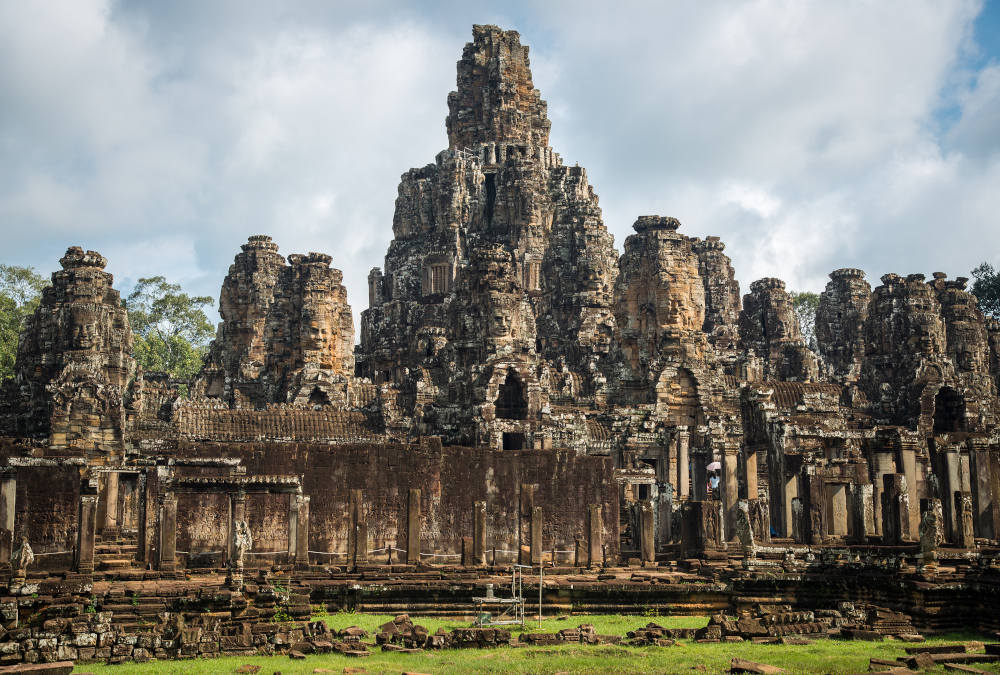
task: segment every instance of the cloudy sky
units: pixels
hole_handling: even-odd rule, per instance
[[[270,233],[284,252],[328,251],[344,273],[355,315],[367,306],[366,275],[387,250],[399,175],[429,162],[447,145],[444,123],[457,60],[475,22],[519,30],[531,53],[535,83],[549,103],[553,146],[567,162],[586,167],[619,250],[637,214],[676,215],[688,235],[724,237],[743,288],[761,276],[781,276],[795,289],[821,290],[831,269],[848,266],[865,268],[874,286],[885,271],[964,274],[984,260],[1000,265],[1000,4],[955,0],[688,2],[444,2],[424,7],[406,1],[146,2],[0,0],[0,263],[31,265],[47,275],[69,244],[104,252],[123,292],[142,276],[163,274],[190,292],[215,296],[239,246],[249,234]]]

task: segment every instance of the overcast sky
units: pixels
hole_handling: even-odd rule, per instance
[[[568,164],[586,166],[619,251],[638,214],[678,216],[687,235],[723,237],[744,291],[755,278],[779,275],[792,289],[821,290],[831,269],[848,266],[865,268],[874,287],[884,272],[965,275],[984,259],[1000,265],[1000,13],[997,2],[918,0],[855,2],[471,2],[437,3],[385,2],[143,2],[0,0],[0,262],[32,266],[47,275],[70,244],[102,251],[123,293],[141,276],[164,275],[190,292],[217,297],[225,273],[248,234],[272,234],[283,253],[327,251],[343,271],[355,317],[367,306],[366,273],[384,260],[399,177],[407,168],[426,165],[446,146],[446,96],[455,86],[455,66],[476,22],[518,30],[530,50],[535,83],[549,104],[552,144]]]

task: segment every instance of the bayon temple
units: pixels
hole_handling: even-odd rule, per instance
[[[457,90],[448,95],[448,146],[429,164],[402,174],[385,264],[371,270],[358,344],[338,262],[322,252],[283,256],[270,236],[249,236],[226,275],[220,294],[221,323],[201,373],[189,384],[137,369],[127,315],[100,254],[71,246],[20,338],[15,379],[6,382],[0,406],[0,561],[11,560],[25,537],[35,558],[26,571],[11,564],[11,579],[175,579],[198,570],[224,569],[235,592],[261,569],[295,569],[314,602],[346,603],[347,587],[325,582],[375,570],[405,574],[457,567],[488,571],[514,562],[572,572],[640,568],[676,578],[672,586],[651,586],[655,601],[680,606],[692,574],[722,583],[708,602],[733,603],[768,579],[770,592],[804,596],[808,579],[843,578],[841,594],[874,597],[933,623],[951,598],[957,614],[996,595],[983,580],[1000,574],[1000,323],[982,315],[962,276],[887,273],[874,281],[859,269],[834,269],[819,300],[813,345],[805,341],[783,280],[754,280],[744,294],[722,241],[668,216],[639,216],[619,253],[583,167],[566,165],[550,145],[546,104],[532,82],[528,53],[516,32],[478,25],[457,66]],[[576,582],[573,603],[635,601],[629,575],[594,575]],[[933,579],[965,588],[949,596]]]

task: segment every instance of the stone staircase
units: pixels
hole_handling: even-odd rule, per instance
[[[138,548],[137,535],[133,533],[121,533],[116,536],[97,535],[95,543],[95,571],[113,571],[131,568],[137,564],[136,559]]]

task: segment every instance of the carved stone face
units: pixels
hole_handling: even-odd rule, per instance
[[[93,312],[83,308],[74,308],[71,312],[71,319],[72,323],[70,332],[72,348],[78,350],[95,350],[99,348],[98,316]]]
[[[331,331],[333,317],[329,307],[323,303],[311,300],[307,298],[303,304],[299,341],[299,345],[305,357],[309,360],[325,361],[324,355],[332,351],[332,345],[333,335]]]
[[[492,311],[490,322],[490,337],[506,337],[510,335],[512,323],[511,317],[502,309],[497,308]]]

